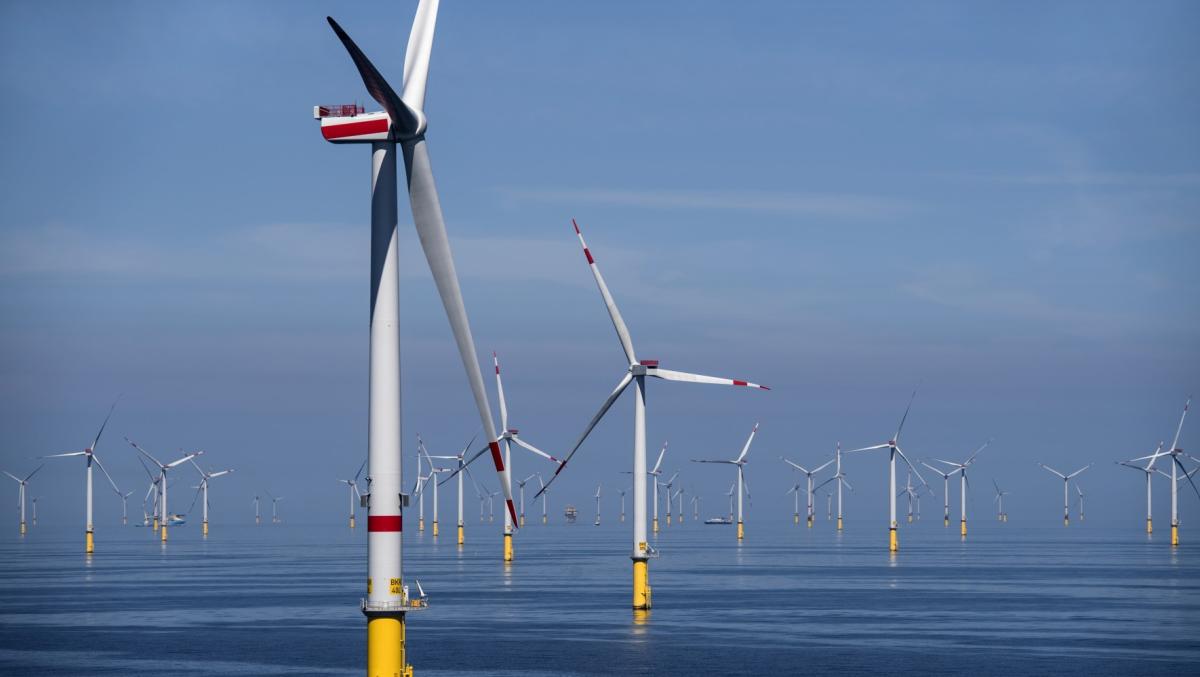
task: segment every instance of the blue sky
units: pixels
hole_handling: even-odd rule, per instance
[[[1094,517],[1137,527],[1142,484],[1111,461],[1144,453],[1173,432],[1184,398],[1200,383],[1197,253],[1200,249],[1200,94],[1195,78],[1199,9],[1192,3],[849,4],[845,3],[446,3],[441,10],[427,102],[430,150],[481,358],[501,352],[513,425],[550,452],[568,446],[622,372],[621,353],[569,225],[577,217],[630,326],[639,353],[672,368],[745,378],[772,385],[770,394],[652,382],[649,447],[672,440],[668,462],[716,508],[729,474],[683,459],[735,453],[755,420],[763,422],[748,471],[758,516],[791,509],[780,455],[815,462],[834,446],[879,443],[892,432],[912,388],[921,385],[905,437],[912,456],[963,456],[994,435],[975,472],[1012,490],[1011,516],[1047,524],[1055,520],[1059,486],[1033,463],[1095,467],[1083,476]],[[0,84],[11,111],[0,133],[0,368],[5,470],[32,469],[32,456],[83,448],[116,393],[126,393],[99,453],[124,487],[145,489],[125,434],[155,451],[204,448],[210,465],[239,470],[214,490],[214,514],[247,515],[249,497],[262,489],[289,496],[294,519],[340,520],[345,498],[333,479],[354,472],[366,451],[368,151],[324,143],[310,114],[312,104],[370,100],[323,16],[332,12],[397,86],[414,3],[23,3],[0,6]],[[422,433],[437,452],[463,445],[478,426],[464,378],[402,197],[402,322],[405,441]],[[585,504],[597,481],[613,489],[630,463],[631,402],[621,402],[557,487],[555,501]],[[31,492],[56,498],[46,520],[82,520],[82,469],[58,461]],[[848,460],[851,517],[884,519],[881,458]],[[99,522],[119,514],[119,501],[101,494]],[[518,474],[545,468],[521,454]],[[982,489],[972,502],[978,515],[990,510]]]

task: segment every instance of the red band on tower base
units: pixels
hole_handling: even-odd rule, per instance
[[[368,516],[368,532],[402,532],[402,516],[397,515],[395,516]]]

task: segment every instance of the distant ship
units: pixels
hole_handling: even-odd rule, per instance
[[[179,514],[173,514],[169,516],[168,523],[169,526],[177,526],[182,525],[186,523],[186,516]]]
[[[710,525],[728,525],[733,523],[733,519],[726,517],[713,517],[713,518],[706,519],[704,523]]]
[[[564,514],[568,523],[573,523],[576,521],[577,513],[576,508],[572,505],[567,505],[565,508]]]

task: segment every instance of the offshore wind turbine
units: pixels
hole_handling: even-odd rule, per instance
[[[998,521],[1005,522],[1007,521],[1007,516],[1003,508],[1003,496],[1007,495],[1009,492],[1001,490],[993,478],[993,484],[995,489],[996,495],[993,502],[998,504],[998,510],[997,517]]]
[[[361,475],[366,464],[366,458],[358,470],[351,480],[339,479],[338,482],[346,484],[348,488],[349,498],[349,528],[354,529],[356,526],[355,522],[356,510],[356,499],[361,495],[356,484]],[[205,534],[207,534],[207,519],[205,519]]]
[[[95,449],[118,401],[114,401],[99,430],[91,445],[82,451],[48,455],[40,458],[56,458],[76,456],[84,456],[86,460],[86,513],[85,554],[92,554],[94,550],[93,495],[93,473],[92,469],[93,461],[101,470],[115,491],[119,494],[119,490],[111,477],[104,468],[95,454]]]
[[[254,506],[255,514],[255,524],[260,526],[261,522],[260,501],[260,495],[255,495],[252,502]]]
[[[651,476],[653,483],[652,502],[653,506],[652,527],[653,534],[659,532],[658,498],[659,478],[664,471],[661,467],[664,456],[668,448],[669,442],[665,441],[653,468],[647,473]]]
[[[1078,493],[1078,509],[1079,519],[1081,522],[1085,520],[1084,505],[1084,494],[1078,482],[1076,482],[1075,487]]]
[[[666,498],[665,502],[666,510],[666,519],[665,524],[670,527],[672,520],[671,506],[673,484],[680,471],[676,471],[663,485],[666,489]]]
[[[38,497],[34,497],[31,499],[32,511],[32,526],[37,526],[37,507]]]
[[[921,459],[920,463],[942,477],[944,481],[944,527],[948,527],[949,523],[949,487],[948,482],[950,477],[961,471],[961,468],[956,468],[952,470],[947,470],[933,466]]]
[[[594,526],[600,526],[600,514],[601,486],[602,485],[598,484],[594,498],[596,502],[596,510]]]
[[[170,521],[170,516],[167,510],[167,491],[168,487],[167,474],[169,470],[189,461],[204,452],[199,451],[188,454],[178,460],[165,464],[155,458],[133,441],[126,437],[126,441],[135,449],[155,464],[159,469],[159,502],[161,533],[161,542],[167,542],[167,528]]]
[[[809,470],[790,460],[781,456],[779,458],[796,470],[798,470],[805,474],[806,478],[807,496],[807,525],[810,529],[813,526],[814,516],[813,495],[814,489],[814,475],[837,461],[836,457],[813,469]],[[796,523],[798,523],[798,515],[796,515]]]
[[[538,473],[533,473],[521,480],[517,480],[519,491],[519,501],[520,505],[519,520],[519,527],[525,527],[525,508],[524,489],[526,484],[533,478],[538,477]]]
[[[208,522],[208,510],[209,506],[208,495],[208,491],[209,483],[211,479],[233,473],[233,468],[215,472],[206,472],[197,464],[191,459],[192,464],[202,477],[197,494],[202,494],[202,534],[205,538],[209,533]],[[353,495],[352,494],[350,525],[352,529],[354,526]],[[352,484],[352,488],[356,493],[357,489]]]
[[[683,501],[684,487],[681,485],[675,495],[677,501],[678,517],[678,521],[681,525],[684,521]]]
[[[19,484],[19,494],[18,498],[19,508],[19,532],[22,537],[27,533],[26,516],[26,490],[29,480],[44,466],[44,462],[22,479],[6,471],[3,472]]]
[[[626,514],[625,507],[626,505],[625,500],[625,496],[629,489],[623,489],[618,492],[620,496],[621,505],[620,514],[620,522],[624,523]]]
[[[729,500],[729,507],[728,518],[730,523],[732,523],[734,519],[734,494],[737,486],[736,483],[731,483],[731,487],[727,493]]]
[[[700,509],[701,496],[694,494],[691,501],[693,508],[693,517],[694,521],[699,521]]]
[[[793,521],[797,526],[799,523],[799,500],[801,484],[795,483],[785,494],[794,494],[794,510]]]
[[[907,522],[911,524],[913,522],[914,514],[913,507],[916,494],[912,485],[911,480],[912,473],[910,469],[907,476],[905,488],[900,492],[906,495],[907,499]]]
[[[749,495],[749,490],[744,477],[744,465],[748,462],[747,457],[751,444],[759,426],[757,421],[747,439],[739,456],[732,460],[691,459],[692,462],[705,463],[732,464],[737,468],[736,484],[738,489],[737,494],[737,522],[736,537],[739,541],[744,539],[743,512],[743,493]]]
[[[658,360],[638,359],[627,327],[613,299],[576,222],[571,220],[627,361],[626,370],[615,388],[594,416],[546,486],[550,485],[562,471],[596,425],[630,384],[634,384],[633,496],[633,546],[631,556],[633,563],[633,596],[632,607],[637,611],[651,608],[651,591],[648,581],[648,562],[651,552],[646,534],[646,480],[647,474],[645,428],[646,409],[645,400],[645,379],[650,377],[673,381],[739,386],[767,390],[764,386],[740,380],[721,378],[661,369]]]
[[[1200,491],[1192,479],[1193,472],[1187,471],[1180,460],[1180,456],[1184,455],[1183,450],[1179,445],[1179,439],[1184,421],[1188,412],[1191,396],[1186,401],[1170,450],[1156,452],[1155,457],[1162,456],[1168,456],[1171,461],[1171,546],[1178,546],[1179,542],[1178,531],[1179,522],[1178,515],[1178,484],[1183,479],[1187,479],[1200,498]],[[1183,470],[1183,478],[1178,477],[1178,470]],[[1194,461],[1200,461],[1188,455]]]
[[[122,525],[127,525],[127,501],[128,497],[134,493],[134,490],[130,490],[129,492],[122,493],[118,492],[118,494],[122,500]]]
[[[316,108],[324,139],[334,143],[370,143],[372,199],[370,363],[368,533],[368,596],[361,606],[368,624],[368,674],[405,674],[409,669],[405,644],[406,611],[412,608],[402,576],[402,486],[400,417],[399,272],[396,157],[398,146],[403,156],[414,224],[451,327],[480,418],[510,516],[515,519],[508,467],[504,464],[445,227],[425,139],[427,120],[424,110],[427,80],[439,0],[420,0],[406,50],[402,93],[398,95],[357,45],[331,17],[328,21],[352,59],[368,91],[385,111],[359,115],[359,107]]]
[[[272,523],[277,524],[281,523],[281,519],[278,517],[277,508],[277,503],[286,498],[282,496],[278,497],[272,496],[268,490],[268,495],[271,499],[272,503]]]
[[[545,484],[540,473],[537,473],[542,501],[543,505],[542,522],[544,525],[548,523],[548,492],[545,491]]]
[[[1091,463],[1069,474],[1064,474],[1046,465],[1039,462],[1039,466],[1064,480],[1063,494],[1064,502],[1064,514],[1063,518],[1064,526],[1069,526],[1069,481],[1089,468]]]
[[[837,519],[836,530],[841,531],[843,527],[843,486],[853,491],[852,487],[845,479],[845,475],[841,466],[841,459],[842,451],[838,440],[835,451],[836,465],[836,472],[835,476],[838,480],[837,487]]]
[[[894,436],[884,443],[847,451],[846,453],[852,453],[883,449],[889,449],[889,504],[890,508],[889,525],[889,552],[898,552],[898,545],[896,511],[896,499],[898,495],[896,485],[896,456],[899,455],[925,486],[929,486],[903,452],[898,443],[903,428],[915,397],[914,391]]]
[[[429,481],[433,486],[432,505],[432,536],[436,538],[439,534],[439,511],[438,488],[442,484],[438,480],[437,475],[445,473],[447,474],[453,472],[452,468],[439,467],[434,464],[433,459],[446,460],[455,460],[462,464],[461,456],[430,456],[419,435],[418,438],[418,450],[425,455],[426,461],[430,468]]]
[[[419,449],[416,454],[417,467],[416,478],[413,493],[417,496],[419,509],[418,512],[418,532],[424,532],[424,494],[423,490],[426,479],[421,468],[423,463]]]
[[[967,491],[969,484],[967,477],[967,469],[981,452],[990,445],[991,438],[982,445],[969,457],[962,463],[937,459],[934,460],[945,465],[954,466],[960,474],[960,519],[961,537],[965,538],[967,534]]]
[[[1161,440],[1154,454],[1126,461],[1118,461],[1117,464],[1123,466],[1132,468],[1141,471],[1145,474],[1146,494],[1146,534],[1153,534],[1152,505],[1152,475],[1157,471],[1155,464],[1159,456],[1162,449],[1163,444]],[[1147,460],[1146,466],[1142,466],[1137,463],[1141,460]]]
[[[501,429],[500,438],[504,444],[504,464],[511,472],[511,445],[514,443],[523,448],[552,462],[559,464],[558,459],[532,445],[519,437],[519,430],[515,428],[510,428],[508,422],[508,411],[501,376],[501,371],[497,354],[493,352],[496,382],[501,420]],[[511,562],[514,557],[513,541],[512,539],[514,523],[517,519],[516,515],[506,513],[504,519],[503,542],[503,562]],[[522,514],[524,509],[524,503],[522,498]],[[523,518],[520,525],[523,526]],[[523,482],[521,486],[523,492]]]

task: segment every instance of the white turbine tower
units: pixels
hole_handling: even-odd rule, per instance
[[[548,523],[548,492],[545,491],[545,484],[540,473],[537,474],[539,482],[540,494],[542,498],[543,507],[542,522],[544,525]]]
[[[837,461],[836,457],[811,470],[809,470],[790,460],[781,456],[780,459],[795,469],[805,474],[806,478],[807,496],[807,527],[812,528],[814,520],[814,507],[813,503],[814,483],[814,475]],[[798,514],[793,517],[798,524]],[[838,479],[836,476],[832,479]]]
[[[663,472],[661,467],[663,459],[668,447],[669,442],[665,441],[654,466],[648,473],[651,477],[653,483],[652,492],[652,503],[653,507],[652,524],[652,529],[653,533],[659,533],[658,496],[659,478]]]
[[[425,139],[427,120],[424,110],[427,80],[439,0],[420,0],[406,50],[402,94],[397,94],[367,57],[332,18],[327,19],[354,62],[368,92],[385,110],[362,115],[357,105],[334,110],[317,107],[323,138],[334,143],[370,143],[372,151],[371,250],[371,285],[368,516],[368,591],[362,609],[368,620],[368,674],[406,674],[405,617],[411,606],[403,580],[401,542],[403,508],[400,421],[399,271],[396,158],[398,145],[403,156],[414,223],[456,342],[511,517],[515,518],[509,474],[502,458],[445,227]]]
[[[679,471],[676,471],[663,485],[666,489],[666,498],[665,502],[666,510],[666,516],[665,525],[670,526],[672,522],[672,504],[671,504],[673,496],[672,492],[674,480],[678,477]]]
[[[562,471],[596,425],[630,384],[634,384],[633,496],[633,546],[631,556],[633,563],[633,609],[642,610],[651,608],[651,591],[648,581],[648,560],[651,554],[646,533],[646,480],[647,474],[645,428],[646,409],[645,400],[645,378],[652,377],[672,381],[740,386],[763,389],[767,387],[741,380],[713,377],[662,369],[657,360],[638,360],[628,329],[613,299],[577,224],[571,220],[627,361],[626,370],[616,387],[590,421],[547,485],[548,487]]]
[[[676,493],[678,521],[681,525],[684,521],[683,502],[684,487],[681,485],[679,489]]]
[[[801,485],[802,484],[796,483],[784,494],[793,494],[794,502],[794,511],[793,518],[794,524],[799,524],[799,513],[800,505],[799,500]]]
[[[422,469],[423,465],[422,456],[418,448],[416,455],[417,467],[416,478],[413,493],[418,499],[419,512],[418,513],[418,532],[424,532],[424,495],[423,491],[425,478]]]
[[[19,507],[19,532],[22,537],[27,533],[26,516],[26,489],[29,481],[45,464],[41,464],[33,471],[23,478],[20,478],[6,471],[3,472],[19,484],[19,495],[18,499]]]
[[[925,486],[929,486],[907,457],[899,446],[899,438],[915,397],[914,391],[894,436],[884,443],[847,451],[846,453],[852,453],[883,449],[889,449],[889,552],[898,552],[896,509],[897,490],[896,483],[896,456],[899,455]]]
[[[729,508],[728,517],[729,523],[733,523],[735,511],[734,508],[734,496],[737,486],[737,482],[731,483],[731,487],[727,493],[727,497],[729,498]]]
[[[1002,491],[993,478],[993,484],[995,489],[996,495],[994,499],[994,503],[997,503],[997,507],[998,511],[997,516],[998,521],[1005,522],[1007,521],[1007,515],[1004,511],[1003,506],[1003,497],[1010,492]]]
[[[339,478],[338,482],[348,485],[349,501],[349,528],[353,529],[356,528],[355,520],[356,512],[356,502],[360,495],[357,485],[357,482],[361,475],[366,464],[365,459],[352,479],[348,480]],[[207,526],[204,532],[207,533]],[[206,518],[205,523],[207,525],[207,520]]]
[[[1200,498],[1200,492],[1192,479],[1193,471],[1189,472],[1182,464],[1180,457],[1186,455],[1194,461],[1200,462],[1200,460],[1185,454],[1179,443],[1182,427],[1190,405],[1190,395],[1186,402],[1170,450],[1155,452],[1154,459],[1160,456],[1168,456],[1171,460],[1171,522],[1171,546],[1178,546],[1179,542],[1178,531],[1178,484],[1186,478]],[[1184,472],[1181,478],[1177,472],[1181,470]]]
[[[914,499],[917,495],[911,482],[912,472],[910,469],[907,474],[906,484],[904,488],[900,493],[906,494],[907,502],[907,522],[911,524],[913,522],[914,514]]]
[[[278,497],[273,496],[268,490],[268,495],[271,499],[272,503],[272,523],[277,524],[281,523],[281,518],[278,517],[277,506],[278,502],[282,501],[285,497],[282,496]]]
[[[188,454],[178,460],[165,464],[155,458],[133,441],[126,437],[126,441],[139,452],[155,464],[159,469],[159,504],[161,532],[161,542],[167,542],[167,528],[170,522],[170,516],[167,509],[167,491],[168,487],[167,474],[169,470],[182,464],[203,453],[199,451]]]
[[[1152,505],[1152,476],[1157,471],[1155,464],[1159,456],[1162,449],[1163,444],[1161,440],[1154,454],[1126,461],[1120,461],[1116,464],[1139,470],[1145,474],[1146,494],[1146,534],[1153,534]],[[1143,460],[1147,461],[1145,466],[1139,465],[1138,462]]]
[[[836,527],[839,532],[843,527],[843,486],[853,491],[852,486],[845,480],[845,476],[841,466],[841,456],[842,452],[839,441],[836,446],[835,454],[836,460],[836,472],[835,476],[838,480],[837,487],[837,522]]]
[[[91,555],[94,551],[93,494],[93,473],[92,468],[93,462],[99,467],[116,493],[120,493],[111,477],[104,468],[95,454],[95,449],[118,401],[114,401],[99,430],[91,445],[80,452],[70,452],[45,456],[40,458],[56,458],[78,456],[84,456],[86,460],[86,515],[85,552]]]
[[[255,511],[255,525],[261,525],[260,495],[255,495],[252,501]]]
[[[700,511],[701,496],[693,494],[691,501],[693,509],[693,517],[694,521],[699,521]]]
[[[418,450],[426,457],[426,463],[430,466],[429,483],[433,485],[432,508],[432,536],[436,538],[439,534],[439,511],[438,488],[440,484],[437,475],[453,473],[455,469],[436,466],[433,461],[434,457],[440,460],[454,460],[461,465],[462,460],[460,456],[430,456],[420,437],[418,435]]]
[[[619,490],[620,499],[621,503],[620,516],[620,522],[624,523],[625,519],[626,509],[625,511],[626,504],[625,497],[630,488]]]
[[[31,499],[32,511],[32,526],[37,526],[38,521],[37,514],[37,509],[38,497],[34,497]]]
[[[954,467],[960,474],[960,534],[963,539],[967,534],[967,491],[969,484],[967,477],[967,469],[981,452],[990,445],[991,438],[982,445],[962,463],[937,459],[933,459],[937,462]]]
[[[1078,513],[1080,522],[1085,521],[1084,504],[1084,493],[1077,481],[1075,487],[1078,493]]]
[[[747,439],[739,456],[731,460],[691,459],[691,462],[704,463],[730,464],[735,466],[737,470],[736,482],[737,488],[737,504],[736,537],[739,541],[744,538],[743,505],[743,493],[749,496],[749,489],[744,477],[744,465],[748,462],[747,457],[751,444],[759,426],[757,421]]]
[[[601,484],[598,484],[594,498],[596,502],[596,510],[594,526],[600,526],[600,510],[601,488]]]
[[[1064,480],[1063,494],[1064,502],[1064,514],[1063,518],[1064,526],[1069,526],[1069,481],[1089,468],[1091,463],[1078,470],[1069,474],[1064,474],[1046,465],[1039,462],[1039,466]]]
[[[208,494],[209,483],[211,479],[233,473],[233,468],[215,472],[206,472],[197,464],[192,459],[191,463],[200,474],[202,478],[198,490],[198,495],[202,495],[202,536],[207,537],[209,531],[208,524],[208,511],[209,507]],[[353,501],[351,507],[351,528],[353,528]]]
[[[525,508],[524,489],[526,484],[533,478],[538,477],[538,473],[533,473],[523,479],[517,481],[519,492],[519,502],[520,506],[519,517],[519,526],[524,528],[525,522]]]
[[[129,492],[122,493],[118,492],[118,494],[122,500],[122,525],[127,525],[127,501],[128,497],[134,493],[134,490],[130,490]]]

